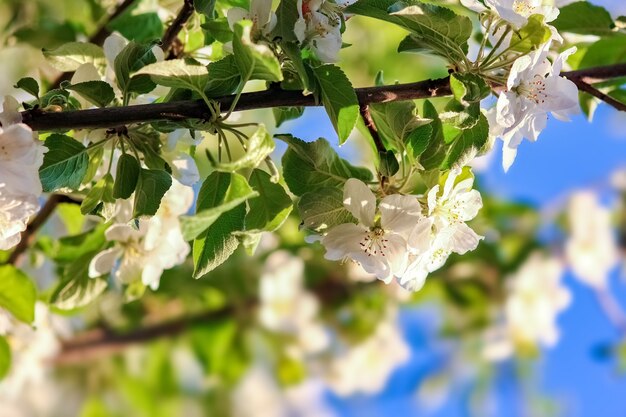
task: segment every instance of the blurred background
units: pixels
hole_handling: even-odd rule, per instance
[[[445,417],[468,416],[626,416],[626,315],[626,286],[619,229],[624,227],[623,199],[626,192],[626,115],[600,104],[590,122],[583,113],[567,123],[551,119],[537,143],[523,143],[514,166],[505,174],[501,166],[501,144],[472,164],[486,205],[472,226],[486,238],[477,251],[462,257],[451,257],[446,267],[431,276],[422,291],[413,295],[393,286],[382,286],[353,265],[325,262],[321,246],[304,243],[295,215],[274,235],[264,236],[254,257],[240,249],[228,262],[202,280],[192,280],[190,263],[164,273],[159,290],[127,304],[113,291],[80,311],[41,307],[35,330],[26,327],[14,340],[22,344],[7,378],[0,383],[0,417],[79,415],[85,417],[134,415],[153,416],[359,416],[412,415]],[[53,48],[65,42],[86,39],[115,2],[91,0],[0,0],[0,96],[12,95],[25,100],[12,85],[27,74],[45,83],[58,75],[45,62],[39,48]],[[382,22],[356,17],[348,22],[340,64],[356,87],[373,85],[376,74],[382,70],[386,83],[407,82],[447,75],[444,65],[435,58],[394,52],[405,32]],[[309,108],[302,117],[276,128],[271,111],[257,111],[239,115],[245,120],[263,120],[274,133],[290,133],[309,142],[323,136],[335,145],[338,139],[323,109]],[[62,235],[82,230],[85,224],[69,221],[77,212],[66,206],[45,229],[37,246],[42,253]],[[35,251],[25,268],[37,281],[44,295],[57,281],[56,268]],[[171,20],[181,1],[142,0],[133,14],[157,14],[162,21]],[[357,131],[338,151],[347,160],[368,165],[369,147]],[[596,0],[616,17],[626,13],[623,0]],[[111,27],[129,37],[123,21]],[[529,308],[517,313],[516,301]],[[285,148],[278,143],[277,161]]]

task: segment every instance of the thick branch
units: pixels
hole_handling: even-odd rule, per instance
[[[371,135],[377,150],[380,154],[381,151],[383,153],[387,151],[383,143],[373,120],[370,112],[369,105],[365,104],[360,104],[360,113],[366,127]]]
[[[210,112],[201,100],[138,105],[53,113],[47,113],[39,111],[22,112],[24,122],[34,130],[45,131],[71,129],[96,128],[107,128],[136,123],[164,120],[205,119],[210,118]],[[361,105],[367,104],[445,96],[451,94],[448,77],[439,79],[429,80],[411,83],[377,87],[357,88],[356,93]],[[300,91],[270,90],[243,94],[235,107],[237,111],[288,106],[319,106],[312,95],[304,96]],[[599,81],[626,75],[626,65],[621,64],[611,66],[590,68],[561,74],[570,79]],[[214,100],[224,109],[229,108],[235,96],[225,96]]]
[[[178,57],[180,52],[175,47],[175,41],[178,35],[188,21],[194,13],[193,0],[184,0],[183,6],[164,34],[161,40],[161,47],[166,54],[169,52],[168,59],[172,59]]]
[[[575,83],[579,90],[587,93],[601,100],[610,105],[616,109],[620,111],[626,111],[626,105],[618,100],[604,93],[593,86],[584,81],[580,78],[574,77],[570,79]]]

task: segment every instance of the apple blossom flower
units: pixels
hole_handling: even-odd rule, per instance
[[[578,192],[572,196],[568,209],[568,214],[570,234],[566,244],[566,252],[567,260],[577,278],[588,285],[601,289],[606,288],[609,272],[617,263],[619,259],[619,252],[611,224],[611,213],[609,209],[600,205],[595,195],[590,192]]]
[[[499,95],[496,107],[495,128],[491,131],[503,140],[505,149],[504,170],[508,170],[515,158],[519,144],[525,138],[535,142],[546,125],[549,112],[559,120],[568,121],[569,116],[579,112],[578,95],[578,89],[572,81],[560,76],[561,69],[567,58],[576,51],[575,47],[569,49],[559,55],[551,65],[547,58],[548,49],[544,47],[519,58],[513,64],[507,82],[507,89]]]
[[[502,19],[508,22],[518,30],[528,22],[528,17],[534,14],[539,14],[544,16],[546,22],[552,22],[559,16],[559,9],[552,4],[543,0],[484,0],[484,4],[476,0],[461,0],[461,3],[466,7],[476,12],[481,13],[490,10],[495,13]]]
[[[16,196],[4,191],[5,185],[0,185],[0,250],[8,250],[18,244],[21,239],[21,232],[26,230],[28,219],[39,210],[39,204],[36,197],[29,194]]]
[[[193,190],[175,181],[162,199],[160,208],[155,215],[149,219],[139,219],[135,228],[126,223],[115,223],[104,232],[107,240],[115,243],[112,247],[97,254],[92,260],[89,266],[89,276],[93,278],[111,273],[119,282],[128,283],[139,281],[154,290],[158,289],[160,278],[164,270],[169,269],[184,262],[190,250],[189,245],[183,238],[178,217],[183,214],[187,213],[193,202]],[[121,210],[121,217],[125,218],[126,210]]]
[[[33,132],[27,125],[21,124],[17,124],[8,126],[5,130],[0,129],[0,185],[4,185],[4,191],[12,193],[17,195],[26,194],[38,196],[42,193],[42,186],[39,177],[39,168],[43,162],[43,155],[47,150],[39,140],[33,138]]]
[[[341,224],[331,228],[326,235],[321,238],[321,242],[327,250],[325,255],[326,259],[333,260],[351,259],[360,264],[365,271],[373,274],[388,284],[393,276],[402,273],[406,267],[409,245],[407,239],[412,229],[423,220],[420,204],[415,197],[396,194],[384,197],[377,208],[376,198],[370,189],[360,180],[352,178],[346,181],[344,192],[344,206],[358,220],[358,224],[349,223]],[[377,221],[377,211],[380,217]]]
[[[294,32],[299,42],[309,46],[314,52],[318,59],[324,62],[332,63],[337,61],[339,52],[342,46],[341,29],[341,8],[336,4],[326,0],[298,0],[298,9],[299,17],[294,26]]]
[[[254,40],[262,36],[268,36],[277,24],[277,16],[272,10],[272,0],[251,0],[250,5],[250,10],[239,7],[230,8],[227,13],[227,20],[231,31],[236,23],[242,20],[248,20],[252,21],[251,35]]]

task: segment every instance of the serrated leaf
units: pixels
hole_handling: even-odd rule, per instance
[[[156,58],[153,53],[151,44],[144,45],[131,41],[116,57],[114,61],[114,69],[118,86],[125,96],[129,92],[140,90],[144,91],[147,88],[144,80],[150,76],[143,77],[143,80],[139,77],[135,79],[135,85],[131,85],[131,74],[139,70],[145,66],[156,62]]]
[[[298,12],[298,2],[295,0],[281,0],[276,10],[277,23],[272,32],[272,37],[280,39],[283,42],[297,42],[298,40],[295,34],[294,29],[295,24],[300,16]]]
[[[282,159],[283,173],[286,183],[293,194],[300,196],[307,192],[326,187],[336,187],[342,190],[346,180],[350,178],[356,178],[366,182],[371,180],[372,176],[371,172],[364,168],[355,167],[339,157],[326,140],[321,138],[313,142],[306,142],[289,135],[279,135],[278,138],[286,142],[289,146]]]
[[[418,117],[415,113],[415,104],[411,101],[405,101],[403,102],[393,102],[370,105],[370,112],[375,123],[376,127],[384,142],[387,149],[395,150],[399,152],[403,150],[413,132],[421,127],[429,124],[431,120]]]
[[[276,123],[276,128],[280,127],[283,123],[287,121],[296,119],[302,116],[304,112],[304,107],[275,107],[272,109]]]
[[[252,41],[250,37],[250,33],[252,25],[252,21],[241,21],[236,23],[234,28],[233,47],[234,58],[244,80],[252,80],[257,79],[277,82],[282,80],[283,78],[278,60],[269,47],[263,44],[257,44]]]
[[[380,174],[387,177],[391,177],[397,173],[399,169],[399,164],[397,159],[393,151],[389,150],[385,152],[379,152],[379,156],[380,162],[379,170]]]
[[[259,194],[253,190],[243,176],[235,173],[231,174],[215,171],[205,180],[198,195],[198,202],[196,208],[196,214],[189,216],[180,216],[182,234],[186,241],[192,240],[196,238],[210,227],[222,214],[235,208],[249,199],[256,197]]]
[[[406,145],[408,150],[414,158],[418,158],[425,152],[429,145],[433,137],[433,127],[430,122],[429,124],[423,125],[416,128],[410,133],[406,139]]]
[[[61,188],[78,189],[81,184],[87,170],[89,163],[89,159],[86,148],[78,141],[68,136],[59,134],[52,134],[46,139],[45,144],[48,150],[44,157],[43,163],[39,170],[40,177],[44,191],[49,192]]]
[[[168,87],[188,89],[202,93],[209,80],[209,73],[206,67],[199,65],[190,64],[182,59],[176,59],[159,62],[145,66],[138,71],[135,76],[144,74],[149,75],[154,83]]]
[[[115,93],[112,87],[107,82],[101,81],[88,81],[79,83],[63,87],[66,89],[74,91],[93,104],[99,107],[106,107],[115,97]]]
[[[490,94],[491,90],[490,87],[484,79],[478,75],[470,73],[453,73],[450,77],[450,86],[455,99],[464,106],[467,106],[473,103],[479,102]]]
[[[339,138],[339,143],[342,144],[347,140],[356,123],[359,116],[359,104],[358,99],[352,85],[341,69],[333,65],[328,64],[313,69],[315,77],[319,86],[319,95]]]
[[[17,319],[25,323],[29,324],[33,322],[35,313],[36,291],[35,285],[32,281],[25,273],[11,265],[2,265],[0,268],[0,307],[8,311]]]
[[[205,94],[209,97],[218,97],[228,95],[235,92],[241,81],[241,75],[233,55],[229,55],[218,61],[210,63],[207,67],[208,73],[208,81],[204,88]]]
[[[316,232],[323,232],[334,226],[345,223],[358,223],[354,217],[345,207],[343,203],[344,198],[342,189],[326,187],[302,195],[298,203],[298,210],[303,222],[304,227]]]
[[[160,206],[161,201],[164,195],[169,189],[172,183],[172,178],[167,172],[159,170],[141,169],[135,192],[133,217],[137,218],[144,215],[152,216],[156,213]]]
[[[8,373],[11,367],[12,356],[10,347],[5,337],[0,336],[0,380],[2,380]]]
[[[107,174],[99,180],[89,191],[82,202],[80,208],[83,215],[95,213],[102,202],[114,203],[113,193],[114,181],[111,174]]]
[[[465,162],[467,155],[475,155],[480,151],[487,142],[489,133],[489,125],[485,116],[481,113],[478,123],[470,129],[462,130],[454,140],[447,152],[446,157],[441,166],[442,169],[448,169],[453,167],[460,161]]]
[[[113,189],[113,197],[116,199],[126,199],[130,197],[135,190],[138,182],[141,168],[139,163],[136,158],[129,154],[122,154],[119,159],[117,166],[115,183]]]
[[[58,70],[64,72],[71,72],[75,71],[82,65],[86,63],[92,63],[98,70],[103,71],[106,67],[106,60],[103,49],[96,45],[89,43],[75,42],[71,42],[62,45],[55,49],[49,50],[43,49],[42,51],[44,56],[50,64]]]
[[[36,80],[30,77],[21,78],[16,84],[14,88],[19,88],[37,98],[39,97],[39,86]]]
[[[585,1],[578,1],[573,3],[565,5],[559,9],[559,15],[555,21],[551,23],[559,32],[567,32],[603,36],[613,34],[614,23],[609,12],[601,6],[597,6]]]
[[[270,174],[256,168],[251,174],[248,181],[251,187],[258,193],[258,197],[254,198],[249,201],[249,211],[246,216],[245,221],[246,230],[254,230],[273,231],[279,228],[289,215],[293,207],[291,199],[286,192],[282,185],[272,182]]]
[[[275,147],[275,144],[272,138],[267,131],[264,125],[259,125],[255,132],[248,140],[246,144],[247,148],[244,154],[237,160],[226,163],[220,163],[215,167],[220,170],[231,172],[247,168],[255,168],[269,156],[273,151]]]
[[[436,109],[429,100],[424,101],[423,114],[424,117],[432,120],[430,125],[432,130],[431,135],[431,139],[427,147],[420,156],[420,164],[427,170],[438,168],[445,158],[446,154],[443,133],[443,126]]]

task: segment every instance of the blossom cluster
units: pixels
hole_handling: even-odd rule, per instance
[[[476,248],[482,238],[465,223],[475,217],[482,206],[482,200],[479,192],[472,189],[473,177],[463,170],[456,168],[449,172],[442,187],[435,185],[428,193],[426,203],[423,208],[416,196],[396,194],[385,196],[377,206],[375,194],[359,179],[348,179],[344,189],[344,207],[356,218],[359,224],[345,223],[333,227],[320,239],[326,250],[326,258],[330,260],[342,260],[349,259],[359,264],[367,272],[388,283],[395,277],[400,285],[409,290],[416,291],[422,287],[428,274],[442,267],[452,253],[463,254]]]
[[[43,158],[46,148],[34,137],[31,129],[21,122],[21,117],[18,111],[19,104],[13,97],[7,96],[4,102],[3,111],[0,117],[1,126],[0,131],[0,250],[7,250],[18,244],[21,238],[21,232],[25,230],[29,218],[38,211],[39,207],[38,197],[43,193],[38,171],[43,162]]]

